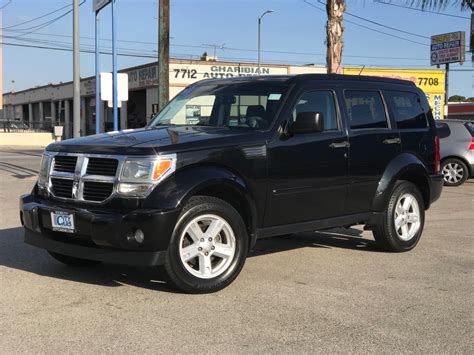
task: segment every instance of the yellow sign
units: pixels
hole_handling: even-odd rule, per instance
[[[344,74],[355,75],[377,76],[381,77],[398,79],[411,81],[418,87],[423,90],[428,100],[433,111],[433,115],[435,119],[443,119],[444,117],[445,80],[445,70],[428,70],[406,69],[365,68],[346,68],[344,70]]]

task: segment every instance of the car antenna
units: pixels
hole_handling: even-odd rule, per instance
[[[363,66],[358,74],[359,75],[361,75],[362,71],[365,69],[365,65],[363,65]]]

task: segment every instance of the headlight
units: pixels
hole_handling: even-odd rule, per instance
[[[175,171],[176,165],[176,154],[169,154],[156,157],[144,158],[127,158],[123,163],[119,178],[119,183],[117,189],[118,193],[125,196],[134,197],[144,197],[150,193],[154,186]]]
[[[39,176],[38,177],[38,186],[41,188],[46,188],[48,183],[50,165],[51,161],[51,157],[48,153],[44,153],[41,160]]]

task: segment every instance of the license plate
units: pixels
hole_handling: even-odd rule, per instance
[[[64,212],[58,211],[60,212],[51,212],[52,229],[55,231],[65,232],[70,233],[74,233],[75,229],[74,220],[74,215],[70,213]]]

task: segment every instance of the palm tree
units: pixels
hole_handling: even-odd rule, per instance
[[[327,73],[341,73],[343,69],[341,68],[343,43],[342,36],[344,31],[343,22],[343,16],[346,9],[346,0],[326,0],[326,10],[328,19],[326,26],[326,35],[327,55],[326,53],[327,69]]]
[[[346,9],[346,0],[326,0],[326,10],[328,19],[326,25],[326,35],[327,55],[326,53],[327,69],[327,73],[340,73],[342,70],[341,62],[342,62],[343,36],[344,29],[343,22],[343,16]],[[407,4],[418,7],[422,9],[437,8],[441,9],[446,7],[450,4],[453,4],[453,0],[406,0]],[[454,6],[460,6],[462,10],[470,8],[473,12],[473,0],[454,0]]]

